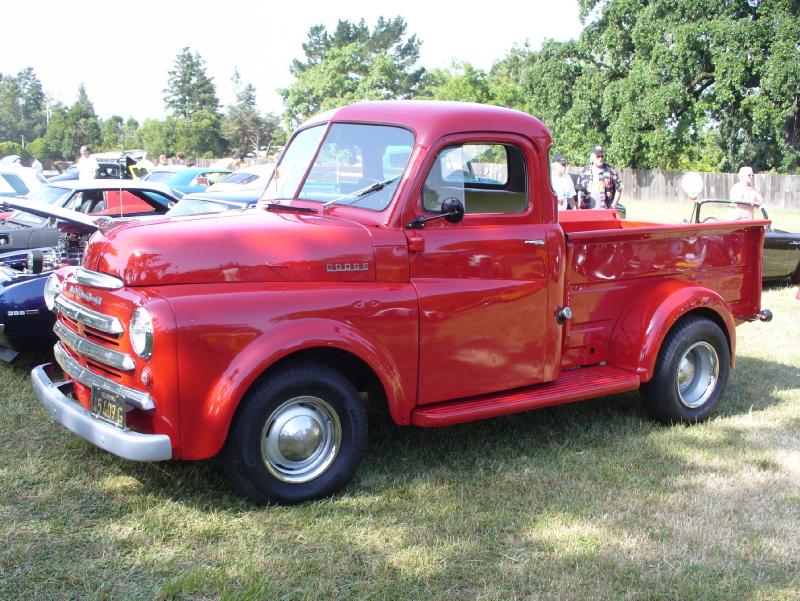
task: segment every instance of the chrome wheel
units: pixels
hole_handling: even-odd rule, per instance
[[[698,341],[691,345],[684,353],[679,360],[676,379],[678,398],[683,405],[691,409],[702,406],[712,395],[718,383],[720,366],[717,352],[711,344],[703,341]]]
[[[278,480],[289,483],[304,483],[316,478],[326,471],[336,457],[341,447],[342,429],[338,414],[324,399],[312,396],[299,396],[282,403],[267,419],[260,436],[261,457],[269,472]]]

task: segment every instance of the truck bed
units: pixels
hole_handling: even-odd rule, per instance
[[[697,281],[716,292],[723,298],[737,322],[754,318],[760,307],[761,262],[759,253],[767,221],[744,221],[673,225],[619,220],[612,211],[561,212],[559,218],[566,237],[565,304],[572,309],[573,319],[566,324],[562,350],[562,369],[606,363],[614,364],[610,346],[621,317],[639,303],[649,302],[656,287],[662,297],[666,291]]]

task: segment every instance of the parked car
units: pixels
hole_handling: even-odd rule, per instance
[[[44,304],[44,290],[46,279],[54,269],[67,265],[79,265],[88,237],[97,230],[118,222],[120,217],[130,218],[164,214],[170,204],[178,200],[167,196],[163,186],[153,183],[149,186],[124,192],[135,198],[137,202],[122,202],[111,216],[106,210],[89,214],[51,204],[7,199],[6,203],[24,211],[18,211],[13,223],[31,223],[28,229],[38,232],[47,231],[52,246],[21,250],[0,254],[0,360],[11,361],[23,350],[50,348],[55,340],[53,332],[54,316]],[[42,235],[36,238],[39,243],[46,238]],[[147,205],[148,211],[142,211],[143,205]]]
[[[8,165],[0,166],[0,196],[27,196],[47,183],[47,180],[33,168],[14,165]]]
[[[59,235],[51,220],[31,213],[27,209],[38,204],[66,208],[84,213],[111,216],[156,214],[165,212],[183,196],[163,184],[125,180],[68,180],[42,186],[29,199],[0,199],[0,203],[7,200],[6,205],[19,209],[3,222],[0,222],[0,253],[55,245]]]
[[[122,167],[118,162],[98,162],[99,167],[97,179],[132,179],[132,175],[128,169]],[[47,181],[51,183],[62,181],[77,180],[79,176],[78,165],[71,165],[66,170],[59,174],[51,177]]]
[[[272,174],[274,169],[274,164],[270,163],[245,168],[231,173],[208,188],[207,192],[216,192],[228,190],[263,190]]]
[[[145,181],[162,183],[185,194],[204,191],[211,185],[233,172],[229,169],[207,168],[178,166],[161,166],[152,170],[141,179]]]
[[[762,258],[762,281],[769,282],[791,281],[796,284],[800,284],[800,233],[793,233],[774,228],[770,225],[767,229],[764,240],[764,248]],[[690,222],[695,223],[704,223],[718,221],[730,221],[760,219],[770,220],[765,208],[757,204],[723,199],[706,199],[695,202]]]

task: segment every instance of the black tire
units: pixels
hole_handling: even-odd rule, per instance
[[[223,454],[225,469],[237,490],[258,504],[269,503],[290,504],[329,496],[342,489],[352,478],[364,454],[367,437],[367,419],[365,409],[356,390],[344,376],[326,365],[308,362],[294,362],[286,365],[257,384],[244,398],[233,420]]]
[[[705,421],[713,414],[724,392],[730,372],[730,351],[727,339],[720,327],[708,318],[689,316],[678,321],[667,334],[659,352],[652,379],[640,387],[640,395],[646,411],[651,418],[662,423],[695,423]]]

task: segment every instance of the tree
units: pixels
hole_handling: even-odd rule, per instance
[[[165,106],[172,111],[175,116],[188,118],[198,111],[202,110],[217,112],[220,105],[216,95],[216,89],[212,78],[208,77],[205,70],[205,62],[198,52],[192,53],[188,47],[184,47],[176,57],[174,70],[168,71],[168,87],[163,91],[164,95]]]
[[[122,144],[124,123],[122,117],[113,114],[109,119],[103,121],[102,126],[102,141],[99,149],[104,151],[121,150]]]
[[[417,92],[425,70],[414,68],[419,58],[420,43],[414,35],[406,38],[406,23],[400,16],[388,20],[380,17],[371,32],[363,19],[356,24],[340,20],[333,34],[329,34],[322,24],[310,28],[307,42],[302,45],[306,61],[295,59],[290,69],[296,80],[281,92],[285,101],[287,122],[293,126],[319,111],[363,99],[388,99],[411,98]]]
[[[476,68],[467,62],[460,63],[454,62],[449,70],[437,69],[427,72],[424,82],[424,90],[419,97],[434,99],[483,103],[490,103],[494,102],[494,96],[488,76],[483,70]]]
[[[607,79],[603,95],[603,113],[609,120],[608,132],[613,153],[625,163],[642,167],[674,167],[690,151],[703,145],[705,131],[716,130],[723,155],[719,168],[733,170],[746,163],[758,169],[795,169],[800,162],[796,127],[800,119],[800,4],[791,0],[684,0],[637,2],[629,0],[581,0],[581,8],[589,22],[581,37],[587,56],[598,65]]]
[[[44,95],[41,84],[33,69],[29,67],[18,72],[16,76],[6,76],[0,80],[0,140],[11,140],[17,142],[30,141],[43,135],[46,127],[46,117],[43,109],[44,101]]]

